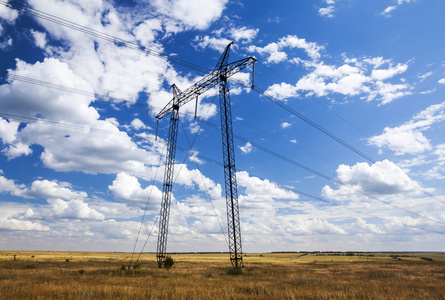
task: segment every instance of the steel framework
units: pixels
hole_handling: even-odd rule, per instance
[[[225,187],[230,257],[233,268],[237,269],[243,267],[240,223],[234,149],[231,108],[228,82],[228,78],[249,66],[254,64],[256,60],[252,57],[239,60],[232,63],[228,63],[229,54],[233,41],[226,48],[212,72],[183,92],[182,92],[174,85],[171,86],[174,94],[173,98],[159,113],[156,117],[158,121],[171,113],[167,146],[166,163],[159,225],[157,249],[157,258],[158,266],[162,267],[166,255],[169,215],[173,182],[173,175],[176,147],[177,133],[179,117],[179,108],[194,99],[198,100],[198,96],[219,84],[220,106],[221,125],[223,152]]]
[[[167,144],[167,152],[166,156],[164,178],[160,216],[159,228],[157,246],[157,256],[158,266],[161,267],[166,257],[166,250],[168,231],[168,222],[169,218],[173,184],[173,178],[177,138],[179,117],[179,107],[177,103],[178,101],[180,91],[174,84],[171,86],[174,95],[171,113],[170,121]]]

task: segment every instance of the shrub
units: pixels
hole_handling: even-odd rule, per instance
[[[174,261],[172,257],[171,256],[167,256],[164,261],[163,263],[164,267],[164,268],[169,269],[174,265]]]
[[[243,274],[243,270],[239,268],[238,269],[230,268],[229,268],[227,272],[230,275],[239,275]]]
[[[23,269],[36,269],[37,268],[36,265],[30,264],[31,265],[27,265],[23,266]]]

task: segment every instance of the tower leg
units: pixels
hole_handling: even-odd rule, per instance
[[[229,246],[230,258],[233,268],[236,269],[243,267],[242,250],[238,197],[236,177],[235,156],[233,138],[232,120],[230,98],[227,80],[222,80],[220,86],[219,92],[220,96],[220,105],[221,125],[223,150],[224,172],[225,186],[226,202],[229,240]]]
[[[167,152],[166,157],[164,179],[160,215],[157,248],[157,256],[158,267],[161,268],[166,257],[166,251],[168,230],[169,218],[173,184],[173,177],[175,158],[177,136],[179,116],[179,107],[176,105],[171,114],[167,145]]]

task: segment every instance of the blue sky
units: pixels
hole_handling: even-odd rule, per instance
[[[245,69],[231,79],[231,95],[243,247],[246,252],[279,251],[443,251],[445,228],[445,109],[444,2],[431,0],[387,0],[371,1],[349,0],[270,1],[188,0],[154,0],[116,1],[94,0],[23,0],[42,17],[12,9],[0,0],[0,250],[43,250],[132,251],[147,206],[137,248],[138,252],[149,232],[154,228],[144,251],[155,251],[164,166],[168,118],[159,123],[159,138],[155,140],[155,115],[173,98],[169,86],[174,83],[183,91],[206,74],[167,59],[166,55],[211,71],[228,42],[234,41],[229,62],[251,56],[258,60],[255,66],[255,90],[250,90],[251,68]],[[227,251],[226,224],[218,96],[215,88],[199,98],[198,119],[193,119],[194,102],[182,107],[167,251]],[[139,51],[84,32],[85,27],[151,50]],[[67,21],[82,26],[78,31],[61,24]],[[57,17],[58,22],[46,21],[49,15]]]

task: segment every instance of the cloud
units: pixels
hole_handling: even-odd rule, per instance
[[[431,71],[429,72],[428,72],[424,74],[419,74],[418,77],[420,80],[420,82],[422,82],[426,79],[432,75],[433,75],[433,72]]]
[[[12,39],[10,38],[6,38],[4,41],[0,42],[0,50],[6,51],[12,49]]]
[[[85,219],[102,220],[104,219],[104,215],[91,208],[90,208],[88,204],[81,200],[76,199],[68,201],[64,201],[60,199],[50,199],[48,201],[51,207],[51,215],[46,217],[52,220],[55,218],[66,219]]]
[[[232,27],[230,30],[230,35],[235,41],[236,42],[242,41],[244,43],[249,43],[255,38],[258,33],[259,29],[250,29],[244,26],[245,27],[238,28]]]
[[[445,164],[445,144],[439,144],[441,145],[437,145],[435,150],[434,153],[434,154],[438,156],[438,159],[441,164]]]
[[[281,122],[281,128],[286,128],[291,126],[293,124],[291,124],[287,122],[283,122],[282,124]]]
[[[20,125],[20,122],[16,122],[12,120],[7,120],[0,117],[0,138],[3,144],[8,146],[3,148],[1,152],[5,154],[9,159],[19,156],[24,155],[28,155],[32,152],[29,146],[20,141],[17,137],[18,129]]]
[[[276,17],[272,17],[271,19],[270,16],[267,20],[268,23],[274,23],[278,24],[285,19],[282,18],[277,16]]]
[[[19,81],[12,81],[12,83],[0,86],[0,94],[3,100],[0,104],[0,109],[21,117],[47,119],[53,122],[59,122],[61,126],[51,126],[44,122],[28,123],[19,130],[16,122],[1,120],[0,125],[0,134],[7,147],[2,150],[9,158],[30,154],[29,146],[33,144],[42,145],[43,151],[40,157],[45,166],[60,171],[82,171],[88,173],[117,173],[123,171],[135,174],[150,174],[147,165],[158,163],[160,154],[153,147],[151,152],[139,148],[126,133],[119,130],[115,120],[111,119],[100,120],[100,113],[90,105],[95,99],[84,96],[33,85]],[[52,83],[79,88],[87,91],[92,89],[88,83],[74,72],[67,64],[53,58],[49,58],[32,65],[17,60],[17,67],[14,74],[32,78],[45,78]]]
[[[292,236],[295,235],[342,235],[346,234],[346,231],[340,227],[329,222],[318,218],[308,219],[310,218],[297,218],[293,220],[287,220],[284,218],[279,218],[283,221],[281,230],[285,233]]]
[[[397,5],[388,6],[381,14],[386,17],[391,17],[391,12],[398,8],[398,6],[403,5],[405,3],[415,2],[412,0],[397,0]]]
[[[396,6],[388,6],[381,14],[385,16],[386,17],[391,17],[390,13],[396,9],[398,7]]]
[[[304,61],[299,58],[294,58],[293,61],[298,64],[302,64],[305,69],[309,70],[309,73],[300,78],[295,85],[287,83],[274,84],[268,88],[266,92],[279,100],[283,100],[289,97],[297,97],[305,93],[306,96],[312,96],[323,97],[333,93],[348,96],[353,96],[364,95],[361,97],[369,101],[380,101],[380,105],[388,104],[396,99],[411,93],[407,84],[395,84],[383,82],[405,72],[409,66],[402,64],[397,64],[395,67],[390,60],[385,60],[381,57],[377,58],[364,58],[360,60],[344,57],[344,64],[339,66],[326,64],[322,61]],[[388,67],[383,68],[384,64]]]
[[[239,147],[243,154],[249,154],[253,149],[252,144],[249,142],[248,142],[243,146],[239,146]]]
[[[319,10],[319,15],[325,17],[329,18],[333,18],[334,17],[333,13],[335,10],[334,6],[332,5],[327,7],[321,8]]]
[[[394,67],[390,65],[387,69],[373,69],[371,74],[371,78],[377,80],[382,81],[403,73],[409,68],[406,64],[398,64],[398,65]]]
[[[278,200],[287,199],[298,199],[299,195],[286,189],[279,187],[278,184],[267,179],[261,179],[255,176],[251,176],[247,171],[241,171],[237,173],[237,181],[240,186],[245,188],[245,193],[248,197],[255,198],[259,196],[268,198],[269,199],[274,199]]]
[[[133,29],[133,33],[136,39],[143,45],[149,47],[155,40],[158,34],[158,33],[162,31],[162,24],[161,20],[155,19],[148,19],[143,22]]]
[[[14,196],[26,198],[39,199],[39,198],[54,199],[63,199],[67,200],[78,199],[82,199],[88,197],[87,193],[81,192],[73,191],[70,184],[65,182],[51,181],[45,179],[43,180],[35,180],[29,188],[22,184],[16,184],[14,180],[8,179],[0,174],[0,193],[6,192]]]
[[[248,47],[247,50],[250,52],[256,52],[262,55],[268,55],[267,62],[270,63],[278,63],[287,60],[288,56],[283,50],[286,48],[296,48],[304,50],[309,57],[313,60],[318,60],[321,56],[321,51],[324,50],[324,47],[312,42],[308,42],[304,39],[301,39],[294,35],[289,35],[279,39],[277,43],[273,42],[263,47],[254,46],[254,45]]]
[[[59,199],[80,199],[88,197],[87,193],[83,192],[75,192],[70,189],[70,184],[55,181],[43,180],[35,180],[29,189],[25,189],[20,193],[18,195],[29,198],[36,198]]]
[[[439,80],[438,83],[441,84],[445,84],[445,78],[443,78]]]
[[[224,51],[227,46],[227,45],[232,41],[226,38],[218,38],[206,36],[202,37],[196,36],[194,40],[194,42],[198,42],[197,46],[203,49],[208,48],[221,52]]]
[[[225,7],[227,0],[149,0],[150,4],[154,6],[159,13],[174,19],[189,27],[202,30],[210,26],[215,20],[219,19]]]
[[[289,98],[295,98],[299,96],[298,90],[295,86],[285,82],[278,84],[274,84],[267,89],[267,93],[273,97],[281,100],[285,100]]]
[[[324,0],[324,1],[328,6],[323,8],[319,8],[318,12],[320,16],[328,18],[332,18],[334,17],[333,13],[335,10],[335,6],[334,8],[335,2],[335,0]]]
[[[17,10],[13,9],[11,9],[8,7],[4,5],[0,5],[0,18],[8,22],[8,23],[12,23],[17,19],[18,15],[18,14]]]
[[[328,199],[348,201],[362,198],[373,197],[388,197],[412,195],[418,193],[420,186],[417,182],[410,179],[397,165],[387,160],[376,163],[370,166],[366,163],[358,163],[352,167],[347,165],[340,165],[336,171],[337,175],[336,180],[341,184],[336,191],[327,184],[322,190],[322,195]]]
[[[39,223],[28,221],[19,220],[14,218],[5,218],[7,219],[0,218],[0,231],[4,230],[19,231],[50,231],[50,227],[43,225]]]
[[[395,152],[396,155],[413,154],[419,154],[432,149],[430,142],[424,135],[423,132],[427,130],[434,124],[445,120],[445,102],[430,106],[416,115],[409,121],[397,127],[386,127],[381,135],[374,136],[368,139],[368,144],[378,147],[381,149],[386,148]]]
[[[146,203],[148,200],[153,206],[153,203],[161,203],[162,193],[156,186],[149,186],[144,189],[143,190],[137,178],[128,174],[122,172],[117,174],[116,179],[113,181],[112,185],[108,186],[109,190],[112,192],[115,199],[127,202],[139,202]]]
[[[47,40],[46,33],[37,31],[31,29],[31,33],[35,41],[36,46],[37,46],[42,49],[46,49],[45,48],[47,44]]]
[[[191,150],[190,153],[189,160],[198,164],[204,164],[204,161],[199,158],[198,159],[199,152],[195,150]]]
[[[8,193],[13,196],[31,199],[45,198],[49,204],[49,208],[44,205],[36,209],[27,208],[26,211],[21,213],[23,218],[53,220],[58,218],[63,219],[93,219],[100,220],[104,219],[104,215],[89,207],[85,200],[87,193],[74,191],[70,189],[71,185],[69,183],[45,180],[35,180],[29,188],[22,184],[16,184],[14,180],[8,179],[0,175],[0,193]],[[6,228],[12,230],[49,230],[49,227],[41,224],[13,219],[13,209],[2,221],[2,216],[0,213],[0,227]],[[20,214],[17,210],[15,214]]]
[[[237,181],[239,188],[239,198],[240,208],[249,221],[256,224],[261,224],[262,223],[267,226],[271,221],[270,219],[275,217],[279,207],[283,206],[276,201],[283,200],[294,200],[299,199],[299,195],[281,187],[276,183],[266,179],[262,179],[250,175],[247,171],[236,172]]]
[[[393,65],[392,60],[386,60],[381,57],[360,59],[347,57],[343,54],[344,63],[338,66],[328,64],[321,60],[324,47],[294,36],[287,36],[263,47],[249,46],[248,51],[269,56],[266,60],[269,63],[289,62],[301,66],[310,72],[301,78],[295,85],[283,82],[270,85],[266,92],[277,99],[282,100],[292,97],[299,97],[302,93],[308,96],[315,95],[319,97],[326,96],[331,93],[341,94],[347,96],[361,96],[368,101],[379,100],[381,106],[399,98],[411,94],[409,85],[403,83],[399,84],[384,82],[404,73],[408,68],[408,64],[401,64]],[[305,51],[309,59],[308,61],[299,57],[290,58],[285,48],[300,48]]]
[[[136,118],[131,122],[131,125],[134,129],[138,131],[142,129],[145,129],[150,128],[146,126],[140,119]]]

